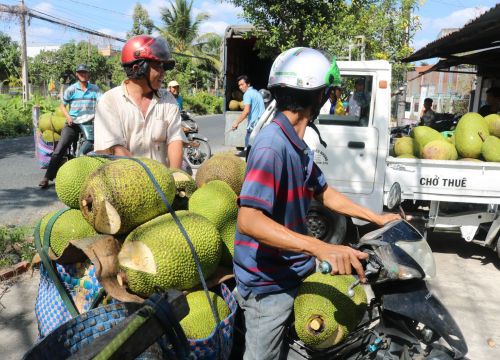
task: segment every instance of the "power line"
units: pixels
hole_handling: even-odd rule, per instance
[[[133,16],[130,14],[123,13],[118,11],[101,7],[78,1],[74,0],[67,0],[75,3],[80,4],[85,6],[94,8],[110,12],[125,16],[132,18]]]

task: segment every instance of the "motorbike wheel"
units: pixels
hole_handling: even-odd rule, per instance
[[[185,149],[185,157],[189,165],[193,169],[198,169],[203,163],[203,162],[211,157],[211,150],[210,146],[207,141],[194,138],[190,143],[189,147]]]

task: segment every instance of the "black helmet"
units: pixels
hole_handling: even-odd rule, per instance
[[[90,72],[90,71],[86,64],[79,64],[76,68],[76,72]]]
[[[268,102],[270,102],[272,100],[272,96],[270,91],[266,89],[260,89],[259,92],[261,95],[265,103]]]

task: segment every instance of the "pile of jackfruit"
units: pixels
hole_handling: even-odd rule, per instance
[[[243,110],[244,108],[243,98],[243,94],[240,90],[236,90],[231,93],[231,99],[228,104],[228,109],[231,111],[236,111]]]
[[[205,279],[210,278],[219,266],[232,267],[237,211],[237,195],[241,189],[246,163],[232,154],[217,154],[203,164],[198,171],[196,180],[182,170],[168,168],[155,160],[139,158],[153,176],[177,216],[177,220],[169,211],[148,174],[141,164],[131,159],[110,159],[88,156],[78,157],[67,162],[59,169],[55,182],[55,189],[59,199],[71,209],[59,215],[50,233],[50,248],[56,256],[61,256],[72,240],[89,238],[99,234],[110,234],[120,241],[121,247],[117,257],[119,283],[123,284],[130,293],[146,298],[159,289],[193,290],[201,281],[189,246],[177,221],[179,220],[194,246]],[[193,291],[187,298],[191,311],[181,322],[188,338],[197,339],[209,336],[215,326],[209,325],[211,310],[205,294]],[[226,318],[230,311],[224,300],[211,292],[220,319]],[[41,240],[48,222],[56,212],[52,212],[41,218],[40,235]]]
[[[37,127],[37,131],[39,131],[43,140],[47,143],[54,143],[59,141],[61,132],[66,122],[66,118],[63,113],[59,107],[53,112],[46,112],[42,114],[39,118]]]
[[[490,162],[500,162],[500,115],[494,114],[483,117],[480,114],[471,112],[464,115],[460,118],[455,131],[440,133],[430,127],[424,126],[418,126],[413,129],[410,137],[403,137],[397,139],[392,150],[395,156],[402,158],[415,158],[437,160],[487,161]]]

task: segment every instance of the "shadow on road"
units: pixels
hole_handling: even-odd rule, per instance
[[[428,234],[428,242],[433,252],[440,253],[454,253],[464,259],[471,259],[479,261],[483,265],[491,264],[500,270],[500,261],[495,250],[485,247],[475,243],[470,243],[465,241],[455,234],[437,233]]]
[[[15,155],[30,155],[34,156],[35,147],[34,140],[33,136],[25,136],[27,137],[22,137],[11,139],[3,139],[0,143],[0,159],[6,158]]]
[[[29,207],[38,208],[43,207],[51,203],[58,201],[58,199],[53,186],[46,189],[40,189],[37,187],[26,187],[19,189],[0,189],[0,203],[2,207],[2,211],[17,210]]]

